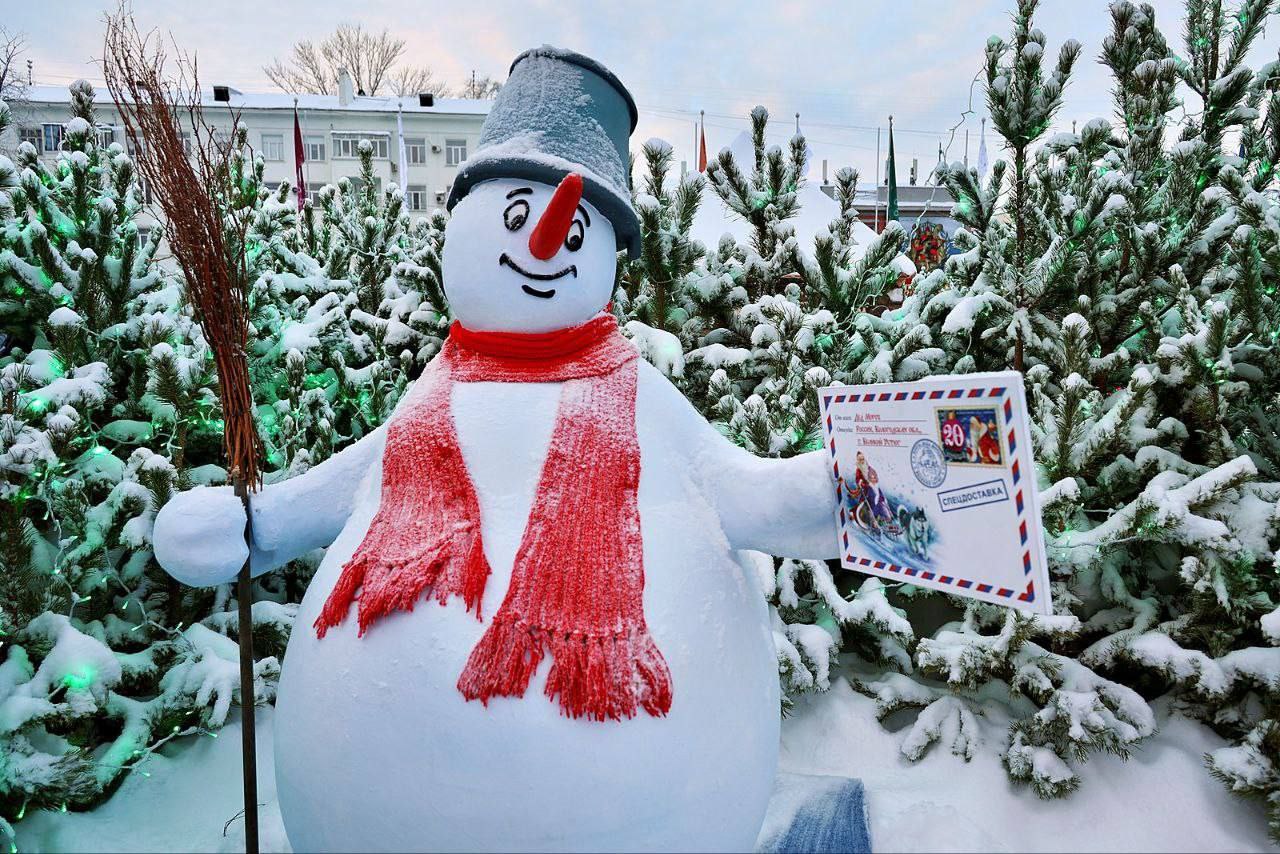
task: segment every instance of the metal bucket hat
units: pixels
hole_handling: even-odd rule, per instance
[[[638,121],[634,98],[612,72],[591,57],[546,45],[521,53],[512,64],[507,82],[503,85],[483,126],[475,154],[462,163],[452,187],[447,205],[450,211],[477,183],[498,178],[520,178],[555,186],[572,171],[583,177],[585,198],[609,219],[615,230],[619,248],[626,248],[633,259],[639,255],[640,227],[631,199],[628,140]]]

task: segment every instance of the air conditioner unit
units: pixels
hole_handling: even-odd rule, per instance
[[[441,205],[445,204],[447,195],[446,191],[442,190],[436,192],[435,197],[435,201],[437,205]]]
[[[438,144],[431,144],[431,151],[434,153],[439,153],[442,151],[442,147]]]

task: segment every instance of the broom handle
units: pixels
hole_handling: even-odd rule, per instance
[[[252,629],[252,597],[250,560],[247,556],[238,576],[237,592],[239,613],[238,623],[240,679],[242,718],[242,759],[246,854],[259,854],[257,799],[254,664]],[[251,554],[253,542],[249,491],[244,479],[236,476],[233,489],[241,500],[246,516],[244,535]]]

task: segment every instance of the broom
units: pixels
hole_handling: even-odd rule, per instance
[[[135,151],[138,169],[158,201],[165,219],[170,248],[184,275],[187,295],[216,365],[224,423],[224,444],[234,490],[245,508],[245,543],[252,544],[250,494],[261,484],[257,462],[261,444],[252,417],[252,396],[246,353],[248,335],[247,270],[245,247],[249,218],[230,203],[235,196],[230,165],[238,134],[238,114],[232,112],[230,133],[218,134],[204,119],[195,62],[179,52],[176,81],[165,78],[166,53],[157,33],[140,34],[127,6],[123,3],[107,17],[103,64],[106,83]],[[258,854],[258,838],[250,564],[247,558],[238,575],[240,674],[246,849],[249,854]],[[190,144],[183,143],[183,127],[188,129]]]

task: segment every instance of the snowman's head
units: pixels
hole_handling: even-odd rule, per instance
[[[478,184],[454,207],[447,227],[442,262],[443,286],[455,318],[471,330],[538,333],[570,328],[585,323],[606,306],[612,295],[616,272],[616,238],[611,222],[583,197],[581,177],[571,174],[557,186],[521,179],[497,179]]]

